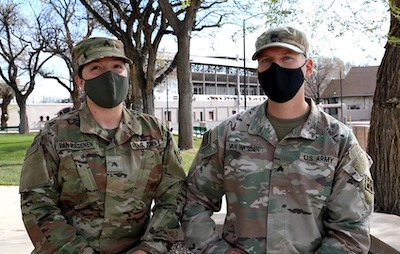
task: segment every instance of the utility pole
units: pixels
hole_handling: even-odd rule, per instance
[[[339,119],[343,122],[344,122],[343,111],[343,89],[342,85],[343,87],[342,82],[342,71],[340,68],[340,103],[341,115],[341,119]]]

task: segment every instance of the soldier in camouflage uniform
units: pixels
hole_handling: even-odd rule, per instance
[[[369,171],[371,160],[364,150],[360,147],[351,130],[342,123],[320,110],[312,100],[305,97],[303,78],[312,75],[313,63],[307,56],[309,44],[304,33],[291,27],[283,27],[269,30],[261,35],[256,42],[256,50],[252,60],[258,60],[259,82],[269,99],[264,103],[232,117],[224,121],[215,128],[204,135],[202,144],[188,174],[187,200],[182,220],[186,246],[194,253],[230,254],[235,253],[267,254],[330,253],[334,254],[347,253],[367,253],[370,245],[368,220],[373,210],[373,185]],[[227,212],[221,236],[217,233],[215,223],[209,216],[221,209],[221,201],[224,195],[227,203]]]
[[[133,62],[125,56],[122,42],[113,39],[96,37],[87,39],[77,44],[72,53],[72,58],[79,70],[74,80],[86,93],[86,100],[80,109],[49,121],[28,149],[21,174],[20,189],[23,220],[29,235],[35,247],[33,253],[100,253],[104,254],[119,253],[166,253],[173,243],[179,228],[179,221],[184,203],[185,174],[181,165],[181,156],[170,132],[154,117],[126,109],[122,104],[128,90],[127,65]]]

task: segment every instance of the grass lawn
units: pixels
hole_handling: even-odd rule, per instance
[[[0,134],[0,185],[18,185],[20,172],[26,151],[32,142],[36,134],[37,133],[24,135],[7,133],[9,134]]]
[[[35,137],[36,133],[22,135],[18,134],[13,134],[9,133],[7,134],[0,134],[0,185],[18,185],[19,181],[20,173],[26,150],[30,145]],[[194,158],[201,143],[202,138],[194,138],[194,149],[182,151],[181,153],[183,160],[183,165],[185,172],[188,172],[190,165]],[[177,135],[175,139],[177,143]]]

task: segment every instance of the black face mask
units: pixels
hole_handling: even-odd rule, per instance
[[[92,79],[85,80],[85,91],[87,96],[96,104],[101,107],[106,108],[112,108],[120,104],[124,100],[127,95],[129,86],[129,79],[116,73],[112,71],[108,71]]]
[[[304,75],[301,69],[305,64],[305,63],[299,68],[295,69],[281,68],[277,63],[273,63],[265,72],[258,73],[258,79],[261,86],[268,98],[275,102],[282,103],[286,102],[290,100],[296,95],[303,83],[304,79]]]

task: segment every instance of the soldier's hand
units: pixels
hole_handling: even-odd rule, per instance
[[[230,248],[232,249],[228,249],[224,254],[246,254],[248,253],[238,248]]]
[[[141,250],[137,250],[131,253],[132,254],[149,254],[145,251]]]

